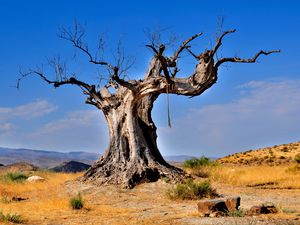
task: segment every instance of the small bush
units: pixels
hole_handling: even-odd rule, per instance
[[[1,199],[1,202],[5,204],[11,203],[12,201],[12,199],[11,198],[7,196],[3,196]]]
[[[206,178],[209,177],[210,173],[211,167],[212,166],[216,165],[216,163],[211,161],[210,159],[204,156],[203,156],[199,158],[194,158],[189,160],[185,160],[183,164],[183,168],[189,173],[193,175]]]
[[[205,181],[200,183],[196,183],[191,179],[189,179],[184,182],[186,183],[176,185],[173,189],[169,189],[167,192],[168,197],[173,200],[178,199],[184,200],[187,199],[191,200],[194,199],[201,199],[205,197],[212,197],[217,196],[216,192],[211,186],[209,181]]]
[[[71,198],[69,202],[72,208],[77,210],[82,209],[84,205],[83,200],[79,192],[78,195],[74,197]]]
[[[226,215],[230,217],[244,217],[245,216],[245,212],[243,210],[239,209],[231,212],[227,212]]]
[[[189,160],[185,160],[183,164],[183,167],[186,168],[192,169],[197,168],[202,166],[206,166],[211,164],[211,163],[210,159],[204,156],[203,156],[199,158],[194,158]]]
[[[12,172],[5,174],[3,178],[4,178],[4,181],[9,182],[21,182],[25,181],[28,177],[28,176],[22,173],[17,172],[15,173],[10,173]]]
[[[22,223],[23,221],[22,216],[18,214],[14,213],[12,213],[4,214],[4,213],[0,211],[0,221],[3,222],[19,223]]]
[[[297,210],[288,208],[283,208],[282,211],[284,213],[286,213],[291,214],[289,213],[293,214],[291,213],[297,213]]]
[[[297,154],[295,157],[295,161],[300,164],[300,154]]]

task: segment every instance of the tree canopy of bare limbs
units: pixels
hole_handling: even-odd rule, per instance
[[[90,63],[107,68],[108,74],[107,84],[102,87],[80,80],[76,74],[66,75],[66,66],[57,59],[49,63],[55,68],[56,79],[52,80],[40,69],[30,70],[26,73],[22,72],[18,84],[24,78],[31,75],[39,76],[43,80],[56,88],[66,85],[74,85],[80,87],[87,97],[85,102],[102,111],[108,125],[110,141],[108,148],[105,152],[80,179],[85,182],[91,182],[98,185],[113,184],[128,188],[132,188],[139,183],[155,181],[164,176],[174,182],[180,182],[185,177],[185,173],[180,169],[168,164],[163,158],[157,146],[157,140],[156,127],[151,117],[151,113],[155,100],[162,94],[173,94],[189,96],[198,96],[211,87],[218,80],[218,70],[221,65],[228,62],[235,63],[254,63],[259,56],[279,52],[279,50],[266,51],[262,50],[258,52],[251,58],[244,59],[236,57],[217,58],[216,55],[226,36],[235,32],[235,30],[229,30],[222,33],[216,40],[214,47],[199,54],[193,52],[191,46],[192,42],[201,37],[202,33],[196,34],[183,41],[173,55],[166,55],[166,46],[162,44],[157,44],[154,39],[147,47],[153,52],[153,56],[142,79],[138,80],[123,79],[122,74],[128,69],[124,58],[120,52],[117,65],[98,59],[92,55],[87,45],[83,40],[84,30],[76,24],[73,29],[63,29],[59,36],[68,41],[85,55]],[[183,52],[190,54],[195,58],[195,69],[193,73],[183,78],[176,77],[179,71],[178,64]],[[111,88],[116,89],[112,93]]]

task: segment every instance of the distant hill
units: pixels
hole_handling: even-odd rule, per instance
[[[28,163],[22,162],[18,163],[14,163],[9,165],[3,166],[0,167],[0,173],[15,172],[28,172],[35,171],[39,168],[36,166]]]
[[[272,147],[261,148],[256,150],[249,150],[244,152],[238,153],[233,154],[219,159],[216,161],[222,164],[247,165],[277,165],[286,164],[294,162],[295,156],[300,154],[300,142],[296,142],[294,143],[284,144],[280,145],[276,145]]]
[[[60,165],[50,169],[54,171],[57,172],[72,173],[85,171],[92,166],[84,163],[73,161],[68,161],[70,162],[65,162]]]
[[[90,165],[100,157],[100,154],[84,152],[70,152],[66,153],[54,151],[37,150],[27,149],[19,148],[21,149],[5,148],[0,148],[0,165],[3,164],[5,165],[20,162],[27,162],[35,165],[42,168],[51,168],[60,164],[64,162],[71,161],[75,161],[84,163]],[[164,156],[165,160],[172,162],[183,162],[184,160],[193,158],[193,156],[183,155],[178,155],[176,156]]]
[[[35,165],[42,168],[48,168],[56,166],[61,163],[68,161],[76,161],[88,164],[91,164],[99,158],[100,154],[84,152],[71,152],[65,153],[53,151],[44,151],[40,150],[22,149],[0,148],[0,164],[5,164],[3,165],[11,164],[19,162],[27,162]]]

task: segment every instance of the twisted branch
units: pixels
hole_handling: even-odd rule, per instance
[[[279,53],[280,51],[281,50],[277,50],[265,51],[262,50],[260,51],[254,55],[254,57],[246,59],[242,59],[237,57],[229,58],[222,58],[216,62],[215,67],[217,68],[222,64],[226,62],[230,62],[245,63],[252,63],[256,62],[257,58],[261,55],[268,55],[274,53]]]

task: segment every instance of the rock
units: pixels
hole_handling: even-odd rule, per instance
[[[30,182],[40,182],[46,180],[42,177],[38,176],[31,176],[27,178],[27,181]]]
[[[226,208],[227,206],[227,211],[229,212],[233,212],[237,210],[238,210],[238,209],[240,205],[241,198],[239,197],[230,197],[232,198],[227,198],[225,202]]]
[[[256,206],[252,206],[247,213],[249,215],[253,215],[266,214],[270,214],[277,213],[278,211],[274,204],[272,203],[263,203],[263,204]]]
[[[223,214],[224,215],[229,212],[232,212],[237,211],[240,205],[240,197],[233,197],[231,198],[224,199],[204,200],[198,202],[198,211],[204,216],[216,217],[221,215]]]
[[[28,200],[28,198],[18,197],[12,197],[12,201],[19,201],[17,202],[21,201]]]

